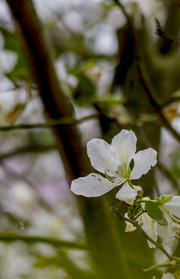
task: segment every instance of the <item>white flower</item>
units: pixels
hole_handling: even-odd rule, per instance
[[[164,273],[162,277],[162,279],[175,279],[175,277],[170,273]],[[153,279],[156,279],[155,275],[154,277],[153,275]]]
[[[157,225],[155,221],[146,213],[144,213],[140,215],[137,219],[137,221],[139,224],[149,237],[155,241],[157,241],[157,231],[156,227]],[[149,241],[147,241],[150,248],[154,248],[156,247],[153,243],[148,240]]]
[[[175,279],[175,277],[170,273],[165,273],[164,275],[163,273],[162,279]]]
[[[126,226],[125,231],[126,232],[132,232],[136,230],[137,228],[131,223],[127,221],[125,221]],[[127,211],[124,216],[127,218],[129,218]]]
[[[136,227],[134,225],[127,221],[125,221],[126,225],[125,232],[132,232],[136,230]]]
[[[151,148],[140,151],[136,153],[136,143],[137,139],[135,135],[132,131],[123,130],[113,138],[111,145],[110,145],[103,140],[95,138],[91,140],[87,143],[87,152],[91,162],[92,166],[98,171],[106,175],[104,177],[96,173],[92,173],[85,177],[81,177],[72,181],[71,189],[74,193],[78,195],[82,195],[88,197],[95,197],[100,196],[106,193],[114,188],[123,184],[124,185],[119,191],[115,197],[132,205],[135,199],[140,188],[137,189],[127,182],[134,179],[138,179],[144,174],[145,174],[156,164],[157,160],[156,161],[157,152]],[[134,166],[131,170],[129,165],[133,158]]]
[[[157,237],[156,222],[146,213],[144,213],[140,215],[136,220],[138,223],[146,233],[149,237],[150,237],[155,241],[157,241]],[[125,232],[132,232],[137,229],[136,228],[136,227],[132,225],[132,224],[127,221],[126,222],[126,227]],[[153,243],[148,240],[148,244],[150,248],[154,248],[156,247]],[[127,215],[126,216],[127,218]]]
[[[180,196],[172,196],[172,198],[168,201],[160,206],[162,208],[164,208],[167,213],[173,217],[173,219],[178,220],[176,221],[180,221]]]
[[[143,192],[141,187],[139,186],[134,186],[134,185],[130,187],[128,182],[125,182],[123,186],[122,188],[121,186],[121,188],[116,195],[116,198],[122,201],[124,201],[129,204],[132,205],[133,205],[133,204],[138,192]]]
[[[180,196],[173,196],[171,199],[163,204],[159,205],[160,208],[163,213],[165,218],[166,218],[168,224],[169,225],[165,226],[158,225],[157,228],[158,235],[159,235],[163,242],[163,243],[167,243],[172,237],[179,237],[180,229]]]
[[[166,219],[167,223],[166,225],[162,225],[158,222],[154,221],[155,223],[155,234],[161,238],[162,242],[163,245],[168,244],[170,239],[172,239],[175,237],[179,237],[180,235],[180,196],[165,195],[161,195],[157,200],[151,201],[149,197],[146,197],[142,199],[144,200],[154,202],[160,209],[163,214],[164,218]],[[145,203],[142,202],[141,205],[142,209],[146,210]],[[142,224],[146,225],[143,223],[147,221],[146,220],[142,220]],[[147,234],[150,236],[148,232]]]

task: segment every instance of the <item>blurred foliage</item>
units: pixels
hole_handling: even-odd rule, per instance
[[[171,161],[170,165],[171,167],[171,171],[174,177],[179,178],[180,178],[180,152],[178,151],[174,152],[176,153],[171,154]]]
[[[65,93],[73,104],[77,115],[90,114],[97,111],[100,120],[82,125],[82,134],[84,141],[93,137],[99,136],[110,142],[112,137],[123,128],[134,130],[139,140],[138,149],[150,146],[159,151],[159,162],[168,169],[162,173],[165,183],[161,186],[161,177],[152,170],[147,176],[138,181],[139,185],[143,185],[145,195],[156,196],[159,192],[164,194],[179,193],[180,189],[174,189],[170,182],[174,178],[179,186],[180,168],[178,144],[169,136],[168,141],[162,132],[162,123],[157,112],[151,104],[145,91],[142,87],[137,69],[138,60],[131,35],[123,15],[113,1],[102,1],[80,2],[79,6],[69,4],[66,9],[55,7],[57,1],[54,1],[54,7],[48,8],[48,3],[43,4],[50,15],[42,17],[43,27],[54,47],[54,58],[61,83]],[[32,129],[28,131],[1,132],[0,137],[1,146],[0,153],[0,178],[1,182],[0,191],[1,198],[0,203],[1,233],[33,234],[72,240],[78,243],[86,242],[86,238],[75,200],[69,192],[63,168],[57,152],[54,137],[51,129]],[[176,1],[152,1],[146,3],[138,4],[134,1],[127,1],[126,6],[131,16],[140,47],[147,74],[155,90],[155,96],[160,102],[171,103],[171,99],[175,99],[172,106],[164,106],[163,114],[174,129],[179,129],[179,99],[180,81],[179,77],[180,65],[179,45],[174,42],[156,35],[155,17],[162,19],[162,29],[175,36],[179,35],[180,21],[180,10],[177,6]],[[80,261],[86,263],[86,269],[76,263],[76,254],[72,260],[67,251],[49,247],[21,243],[19,247],[13,244],[5,244],[1,242],[0,247],[0,278],[7,279],[12,278],[58,278],[87,279],[94,278],[94,268],[91,254],[86,253]],[[16,125],[16,123],[34,123],[45,122],[44,110],[35,85],[32,81],[18,35],[15,30],[9,27],[8,19],[0,28],[4,43],[1,50],[3,56],[5,51],[15,53],[17,57],[16,63],[11,70],[2,72],[2,93],[0,99],[2,109],[0,113],[0,121],[2,125]],[[112,215],[112,219],[116,224],[123,259],[117,267],[117,273],[120,279],[122,265],[127,265],[129,277],[151,279],[155,272],[143,273],[142,268],[146,268],[154,263],[154,250],[148,248],[146,241],[138,231],[131,233],[124,233],[124,224]],[[109,208],[116,203],[114,190],[106,196]],[[26,225],[21,231],[17,225],[21,217]],[[157,278],[161,278],[161,271],[156,271]],[[175,255],[180,256],[177,249]],[[109,255],[110,262],[113,255]],[[72,19],[67,20],[68,15]],[[8,93],[9,88],[12,92]]]
[[[28,66],[27,68],[27,63],[25,57],[24,57],[20,41],[15,32],[9,31],[8,29],[1,27],[0,30],[1,34],[2,33],[4,41],[3,49],[9,51],[14,52],[17,56],[17,61],[14,68],[9,72],[7,73],[5,73],[8,79],[9,79],[15,84],[19,83],[17,82],[21,82],[25,81],[27,82],[30,80]]]

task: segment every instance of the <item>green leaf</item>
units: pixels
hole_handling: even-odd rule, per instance
[[[0,27],[0,30],[2,34],[4,39],[4,43],[3,48],[6,50],[14,52],[20,51],[20,44],[16,36],[15,35],[15,34],[8,30],[2,27]]]
[[[9,73],[5,73],[8,79],[9,79],[13,82],[24,81],[30,80],[30,77],[26,61],[18,38],[16,34],[12,32],[7,29],[0,27],[0,30],[4,39],[4,42],[3,49],[9,51],[14,52],[17,56],[17,62],[14,68]]]
[[[80,74],[76,74],[76,76],[78,79],[78,83],[77,87],[75,91],[74,97],[75,99],[77,98],[79,99],[80,97],[82,101],[85,102],[85,103],[90,101],[91,99],[95,94],[95,86],[91,80],[84,74],[82,73],[78,73]]]
[[[166,226],[167,224],[167,222],[162,212],[156,203],[149,201],[150,202],[146,202],[145,207],[146,212],[147,210],[148,215],[158,223],[163,226]]]
[[[78,68],[75,68],[72,70],[68,72],[72,74],[78,79],[78,83],[76,88],[73,90],[72,91],[72,97],[77,106],[83,106],[87,105],[92,104],[94,98],[96,94],[96,86],[94,82],[84,73],[82,69]]]
[[[156,200],[157,202],[157,204],[161,205],[169,201],[173,198],[173,195],[162,195]]]

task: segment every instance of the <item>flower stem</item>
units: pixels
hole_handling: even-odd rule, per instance
[[[164,254],[165,254],[170,261],[174,260],[174,257],[169,254],[163,247],[163,246],[152,239],[142,228],[135,220],[132,220],[119,213],[117,210],[118,205],[111,207],[112,212],[118,217],[122,220],[126,221],[130,223],[135,227],[142,233],[145,238],[153,244],[155,245],[155,247],[159,249]]]
[[[160,249],[162,253],[166,255],[169,260],[173,260],[173,258],[163,247],[163,246],[155,241],[150,237],[148,235],[136,221],[130,220],[130,219],[123,216],[120,217],[122,218],[126,221],[132,224],[138,229],[139,229],[145,238],[156,246],[157,249],[158,247],[159,251]]]
[[[169,262],[160,264],[154,265],[148,268],[144,269],[142,270],[146,272],[148,271],[151,271],[157,268],[164,267],[171,267],[175,265],[176,264],[172,261],[173,262]]]

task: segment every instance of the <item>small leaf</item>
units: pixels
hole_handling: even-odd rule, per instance
[[[147,210],[148,215],[158,223],[163,226],[166,226],[167,224],[167,222],[162,212],[156,203],[149,201],[150,202],[146,202],[145,207],[146,212]]]
[[[77,106],[83,106],[91,104],[96,94],[96,86],[92,80],[84,73],[81,71],[77,69],[77,71],[74,70],[74,72],[72,71],[69,73],[73,73],[76,77],[78,79],[78,83],[76,87],[72,92],[72,95],[73,99]]]
[[[16,64],[12,70],[9,72],[4,74],[7,76],[8,80],[9,79],[14,83],[16,83],[23,80],[23,81],[27,81],[31,80],[26,60],[24,54],[22,50],[21,45],[17,36],[16,33],[10,31],[4,28],[0,27],[0,31],[3,37],[4,41],[3,49],[9,51],[14,52],[17,56],[17,60]]]
[[[161,205],[169,201],[173,198],[173,195],[162,195],[156,200],[157,202],[157,204]]]
[[[25,108],[26,108],[26,104],[24,103],[17,103],[13,109],[6,114],[5,117],[7,122],[12,125],[15,123],[22,114]]]

